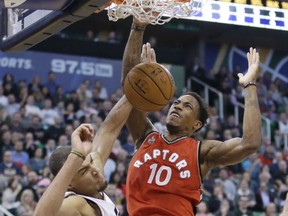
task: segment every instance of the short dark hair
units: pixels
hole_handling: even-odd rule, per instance
[[[63,146],[65,147],[60,147],[56,148],[52,154],[51,155],[49,161],[49,167],[51,171],[51,172],[55,177],[61,169],[68,157],[72,149],[70,146]]]
[[[197,130],[195,132],[199,131],[203,126],[207,124],[208,116],[209,118],[208,108],[207,104],[206,104],[201,96],[195,92],[187,92],[183,95],[189,95],[194,97],[197,101],[199,105],[199,108],[198,117],[202,124],[202,127],[201,127]]]

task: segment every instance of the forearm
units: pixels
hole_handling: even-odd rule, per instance
[[[115,141],[119,135],[120,132],[122,128],[126,122],[132,108],[132,106],[128,101],[124,95],[117,103],[110,112],[101,126],[97,132],[93,142],[92,152],[97,152],[100,156],[103,163],[104,165],[110,154]]]
[[[261,138],[261,117],[258,100],[257,95],[257,91],[256,86],[252,85],[245,88],[245,105],[244,109],[243,130],[243,144],[248,146],[244,146],[246,147],[252,151],[256,151],[260,146]]]
[[[140,63],[141,57],[141,52],[143,41],[144,29],[146,28],[146,24],[142,23],[137,23],[133,21],[132,26],[137,26],[141,28],[143,28],[143,30],[137,29],[132,29],[130,30],[130,34],[125,48],[123,56],[122,75],[121,82],[123,86],[124,82],[126,76],[131,69],[136,65]]]
[[[39,201],[36,208],[34,216],[51,215],[57,215],[58,211],[59,211],[63,201],[65,193],[73,177],[82,164],[83,160],[79,157],[73,154],[70,154],[67,159],[60,171],[49,186]]]

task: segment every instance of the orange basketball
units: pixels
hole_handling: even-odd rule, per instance
[[[174,80],[172,76],[168,70],[163,66],[157,63],[142,63],[137,65],[129,71],[126,78],[124,82],[124,92],[128,100],[136,109],[147,112],[151,112],[156,111],[161,109],[165,106],[170,102],[174,95],[175,89],[175,85]]]

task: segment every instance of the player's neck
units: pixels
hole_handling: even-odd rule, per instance
[[[103,200],[104,198],[104,194],[101,192],[96,192],[92,197],[94,198]]]
[[[167,132],[164,133],[164,137],[169,141],[172,141],[180,137],[184,137],[187,136],[188,138],[188,134],[186,133],[181,132],[183,133],[175,133],[171,132],[173,133],[167,131]]]

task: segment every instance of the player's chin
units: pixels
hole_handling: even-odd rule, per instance
[[[103,192],[107,187],[108,184],[106,180],[105,179],[101,179],[103,180],[99,181],[98,186],[98,190],[99,192]]]
[[[179,122],[179,118],[176,117],[172,115],[169,115],[166,120],[166,124],[168,125],[175,126],[177,125],[177,122]]]

